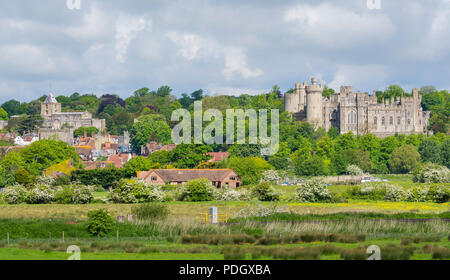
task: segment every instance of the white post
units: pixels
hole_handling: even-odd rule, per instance
[[[211,223],[216,224],[218,223],[218,211],[217,207],[210,207],[210,215]]]
[[[119,239],[119,232],[117,229],[116,236],[117,242]]]
[[[9,232],[7,232],[7,244],[9,245],[10,244],[9,237]]]
[[[64,230],[62,233],[62,242],[64,243],[65,242],[64,235]]]

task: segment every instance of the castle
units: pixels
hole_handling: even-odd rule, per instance
[[[421,105],[421,96],[417,89],[413,89],[413,96],[406,96],[398,97],[394,100],[383,101],[383,103],[378,103],[375,92],[371,95],[357,91],[355,94],[353,86],[341,86],[340,93],[333,94],[330,98],[322,97],[323,86],[317,83],[317,78],[312,78],[311,85],[296,83],[295,92],[285,94],[285,110],[294,114],[297,120],[305,120],[311,123],[315,128],[322,127],[327,130],[333,126],[339,129],[340,133],[352,132],[357,135],[362,135],[370,133],[381,138],[398,134],[410,135],[411,134],[426,133],[431,111],[423,111]]]
[[[106,127],[105,120],[103,119],[96,119],[92,118],[92,114],[86,111],[84,112],[61,112],[61,105],[56,99],[51,92],[41,104],[41,115],[45,121],[39,131],[39,139],[58,139],[73,145],[73,134],[75,130],[81,127],[95,127],[100,131],[104,131]]]

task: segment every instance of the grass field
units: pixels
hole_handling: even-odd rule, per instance
[[[349,199],[346,203],[252,202],[165,202],[171,212],[166,220],[153,222],[136,221],[116,225],[114,230],[102,238],[91,237],[86,229],[88,211],[106,208],[113,218],[121,213],[128,214],[135,205],[127,204],[47,205],[0,205],[0,260],[65,260],[70,255],[65,252],[68,245],[75,244],[80,246],[82,254],[81,258],[85,260],[208,260],[235,259],[337,259],[365,258],[365,249],[370,245],[380,246],[386,259],[450,259],[450,224],[448,220],[450,203],[412,202],[392,202]],[[263,218],[242,217],[240,211],[257,206],[269,208],[281,205],[285,214],[278,214]],[[208,213],[211,206],[218,206],[219,213],[227,215],[230,223],[215,225],[200,223],[200,215]],[[411,183],[411,176],[382,175],[378,178],[388,178],[388,183],[409,187],[422,185]],[[343,194],[353,186],[340,185],[329,187],[332,192]],[[278,191],[293,192],[298,186],[277,186]],[[107,192],[95,192],[94,197],[101,200],[107,196]],[[185,242],[190,235],[204,238],[191,243]],[[342,241],[322,240],[323,236],[340,237]],[[62,231],[65,235],[65,243],[62,243]],[[320,238],[315,241],[301,238]],[[358,236],[364,240],[352,240]]]

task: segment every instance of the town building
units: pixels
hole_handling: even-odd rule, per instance
[[[208,179],[212,184],[218,188],[226,187],[233,188],[237,188],[242,184],[241,179],[236,172],[231,169],[154,169],[147,171],[142,171],[137,173],[138,178],[148,183],[163,185],[165,184],[182,185],[191,180],[202,178]]]
[[[317,78],[312,78],[311,85],[296,83],[295,92],[285,94],[285,111],[293,113],[297,120],[305,120],[311,123],[315,128],[322,127],[327,130],[334,126],[339,129],[340,133],[352,132],[357,135],[362,135],[370,133],[382,138],[398,134],[409,134],[428,133],[427,128],[429,122],[430,112],[422,110],[421,103],[422,98],[417,89],[413,89],[413,96],[405,96],[399,97],[394,100],[384,100],[383,103],[378,103],[375,92],[370,95],[366,92],[354,92],[354,86],[341,86],[340,93],[333,94],[330,98],[322,97],[323,88],[321,84],[317,84]]]

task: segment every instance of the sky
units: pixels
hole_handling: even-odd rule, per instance
[[[279,85],[284,92],[294,86],[296,82],[309,82],[314,77],[338,91],[341,85],[352,85],[358,90],[370,92],[384,89],[391,84],[399,84],[407,90],[425,85],[433,85],[439,89],[450,89],[450,0],[317,0],[303,1],[251,0],[245,1],[177,0],[80,0],[81,6],[76,6],[77,1],[55,0],[0,0],[0,104],[12,98],[22,101],[32,101],[52,90],[55,95],[69,95],[73,93],[116,94],[126,98],[139,88],[147,87],[153,90],[162,85],[169,85],[176,96],[203,88],[208,95],[222,94],[237,95],[244,93],[255,94],[267,92],[274,85]]]

